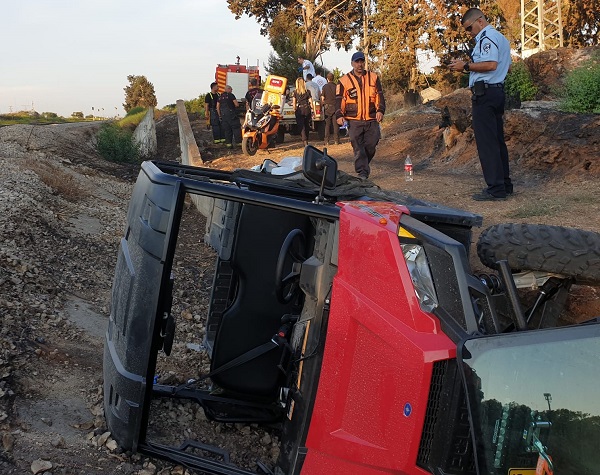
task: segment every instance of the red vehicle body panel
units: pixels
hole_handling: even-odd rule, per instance
[[[334,279],[324,357],[318,390],[306,445],[308,450],[301,474],[422,474],[429,473],[416,466],[421,430],[425,415],[433,361],[456,357],[456,346],[441,330],[437,318],[421,310],[413,289],[398,237],[398,223],[402,214],[408,212],[404,207],[387,203],[354,202],[341,203],[338,270]]]

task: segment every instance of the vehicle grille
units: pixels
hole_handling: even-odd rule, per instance
[[[471,433],[466,400],[456,360],[442,360],[434,363],[429,394],[428,402],[417,460],[419,466],[433,473],[443,473],[447,475],[474,475],[475,471]]]
[[[417,464],[423,467],[427,467],[431,454],[434,439],[436,422],[437,422],[443,385],[443,381],[448,365],[448,360],[442,360],[434,363],[426,413],[418,455]]]

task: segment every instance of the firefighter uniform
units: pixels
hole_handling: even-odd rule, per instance
[[[225,142],[225,140],[222,136],[221,126],[221,122],[217,110],[217,102],[219,97],[219,93],[210,91],[205,97],[205,114],[206,112],[206,107],[208,111],[208,119],[207,124],[212,128],[213,140],[214,144]]]
[[[230,90],[229,86],[227,86],[226,91],[221,94],[218,100],[217,109],[221,119],[222,130],[225,141],[227,147],[232,147],[233,144],[240,144],[242,139],[241,136],[241,125],[236,108],[237,100],[234,94]]]
[[[350,140],[353,148],[355,171],[362,178],[368,178],[370,171],[370,163],[375,154],[377,145],[381,137],[380,127],[376,117],[377,112],[385,113],[385,102],[380,81],[377,75],[366,70],[362,76],[358,76],[352,71],[340,78],[336,93],[336,118],[343,118],[347,120]]]

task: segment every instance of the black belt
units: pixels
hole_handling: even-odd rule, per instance
[[[485,88],[504,88],[504,83],[485,83]],[[474,87],[470,87],[470,89],[473,93],[474,91]]]

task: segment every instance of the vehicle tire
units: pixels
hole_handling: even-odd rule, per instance
[[[324,140],[325,136],[325,128],[326,124],[325,121],[320,121],[315,123],[315,129],[317,133],[317,136],[320,141]]]
[[[300,135],[301,131],[300,132],[300,127],[298,124],[294,123],[291,127],[290,132],[290,134],[295,136]]]
[[[549,272],[573,277],[577,283],[600,285],[600,234],[579,229],[556,226],[529,224],[499,224],[490,227],[483,231],[479,238],[477,245],[477,253],[482,263],[491,268],[497,268],[496,262],[505,259],[512,270],[527,270]]]
[[[242,142],[242,150],[244,154],[250,156],[254,156],[256,153],[258,149],[258,142],[252,137],[243,137]]]
[[[280,144],[284,143],[285,137],[285,127],[281,125],[280,125],[277,131],[276,143],[279,144]]]

